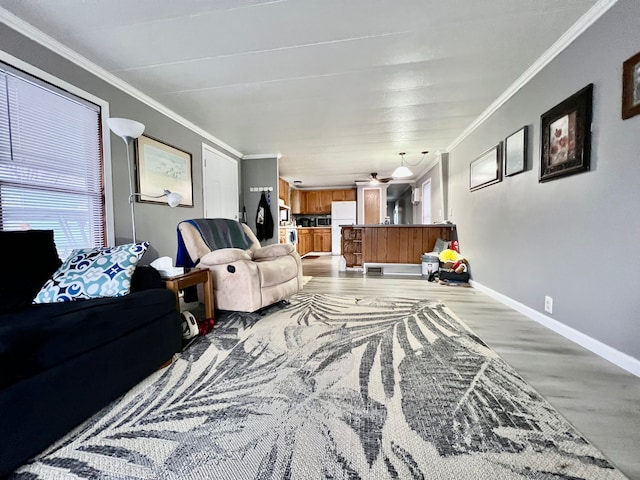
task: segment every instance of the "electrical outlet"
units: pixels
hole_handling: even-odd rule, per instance
[[[545,312],[546,312],[551,314],[553,310],[553,301],[552,297],[548,296],[545,296],[544,306]]]

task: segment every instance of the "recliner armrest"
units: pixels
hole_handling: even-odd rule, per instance
[[[236,248],[226,248],[222,249],[216,250],[206,254],[200,259],[199,265],[206,265],[208,266],[232,263],[239,260],[243,260],[252,261],[251,257],[245,250]]]
[[[264,247],[260,248],[253,252],[253,259],[257,260],[278,257],[286,256],[291,254],[295,250],[293,244],[286,243],[280,244],[268,245]]]

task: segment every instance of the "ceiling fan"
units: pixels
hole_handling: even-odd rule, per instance
[[[371,184],[382,183],[387,183],[392,180],[393,180],[393,177],[378,178],[377,173],[378,172],[374,172],[370,173],[369,179],[363,180],[365,179],[356,179],[355,182],[356,184],[373,183]]]

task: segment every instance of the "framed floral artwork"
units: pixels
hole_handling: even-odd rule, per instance
[[[543,182],[585,171],[590,170],[590,155],[593,83],[589,85],[546,112],[541,117],[541,161],[539,182]]]
[[[622,118],[627,119],[640,114],[640,52],[625,61],[623,65],[622,107]]]

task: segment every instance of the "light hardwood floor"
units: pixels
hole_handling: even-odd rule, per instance
[[[640,480],[640,379],[621,369],[541,325],[472,288],[444,286],[429,282],[419,277],[364,276],[360,273],[338,271],[338,256],[322,256],[314,259],[303,259],[303,274],[314,277],[304,286],[304,292],[339,294],[351,296],[401,296],[413,298],[439,299],[472,329],[563,415],[584,436],[597,447],[621,470],[631,479]]]

